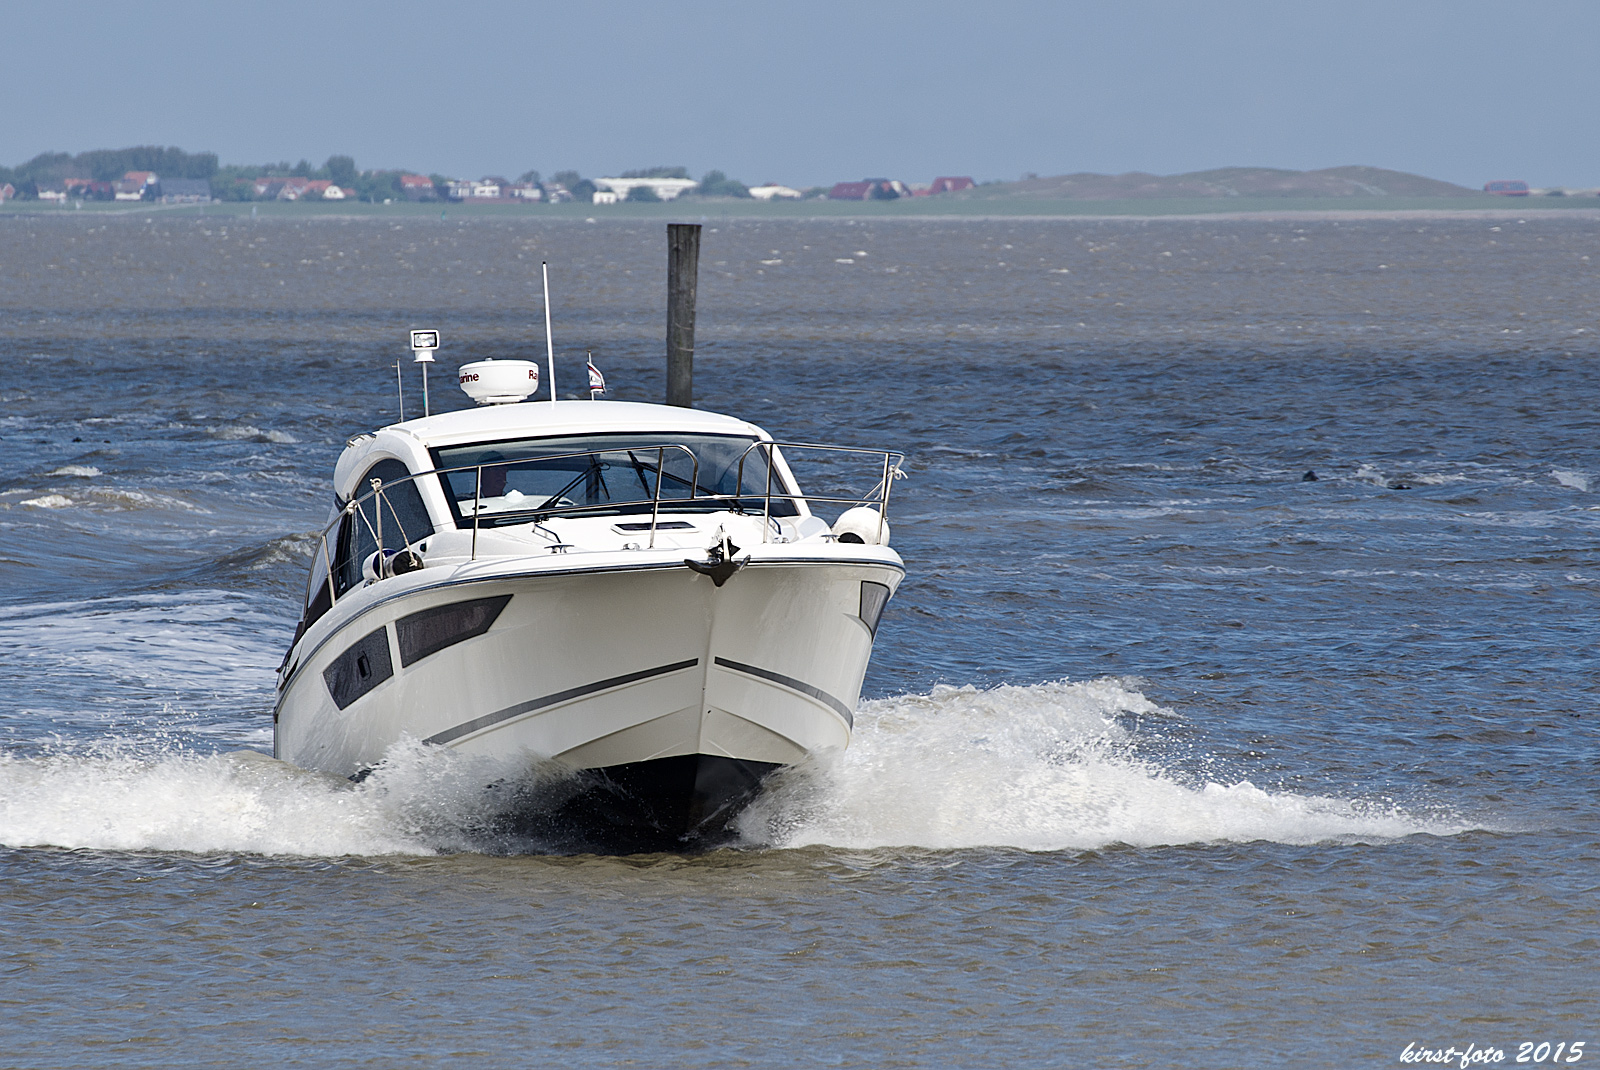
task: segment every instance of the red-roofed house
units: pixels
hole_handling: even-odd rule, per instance
[[[829,199],[844,200],[867,200],[872,191],[873,183],[869,182],[841,182],[834,185],[827,195]]]
[[[130,171],[125,174],[122,180],[115,183],[115,199],[119,201],[137,201],[146,199],[147,193],[153,197],[154,189],[159,183],[159,178],[155,173],[146,171]]]
[[[928,191],[930,195],[953,192],[974,188],[976,182],[970,177],[963,176],[959,177],[937,177]]]
[[[424,175],[410,174],[401,174],[400,179],[401,194],[409,200],[417,201],[433,199],[436,195],[432,179]]]
[[[90,200],[112,200],[116,194],[112,183],[96,181],[84,178],[69,178],[64,180],[64,187],[69,196]]]
[[[828,194],[829,199],[848,200],[887,200],[911,196],[911,190],[900,181],[881,178],[870,178],[859,182],[842,182],[835,185]]]

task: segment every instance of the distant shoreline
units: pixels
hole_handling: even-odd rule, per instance
[[[84,202],[81,208],[29,201],[0,203],[0,219],[129,216],[164,216],[270,220],[307,219],[521,219],[556,222],[673,220],[702,222],[782,220],[1028,221],[1067,220],[1263,220],[1304,221],[1440,219],[1501,219],[1534,216],[1600,220],[1600,197],[1545,197],[1511,198],[1486,195],[1470,197],[1316,198],[1268,197],[1088,200],[1028,198],[871,201],[752,202],[740,200],[594,205],[582,203],[511,205],[410,202],[388,204],[289,202],[225,202],[175,205]]]

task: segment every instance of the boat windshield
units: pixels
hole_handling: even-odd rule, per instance
[[[656,495],[658,447],[673,447],[660,452],[661,472],[660,507],[663,513],[723,509],[762,512],[768,487],[766,450],[746,451],[758,440],[742,436],[636,433],[524,439],[434,449],[432,453],[437,469],[461,469],[440,476],[457,525],[470,526],[476,506],[479,525],[526,523],[532,514],[610,514],[650,512]],[[799,510],[791,500],[774,498],[771,503],[772,516],[796,516]],[[781,474],[773,472],[773,495],[798,493],[783,484]],[[744,461],[742,487],[737,486],[741,457]],[[482,487],[477,484],[478,465],[482,465]]]

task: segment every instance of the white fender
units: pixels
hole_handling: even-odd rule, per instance
[[[867,506],[857,506],[843,512],[833,525],[832,530],[840,542],[854,542],[871,545],[888,545],[890,538],[890,528],[886,521],[881,521],[878,509]]]

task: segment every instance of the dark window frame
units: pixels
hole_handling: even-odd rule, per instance
[[[415,479],[404,462],[394,458],[382,458],[368,467],[354,489],[354,498],[367,497],[357,509],[360,516],[347,512],[342,516],[334,542],[332,564],[336,594],[341,596],[363,583],[363,564],[378,548],[373,532],[379,525],[375,523],[379,498],[371,496],[370,480],[375,477],[383,481],[383,549],[398,550],[434,534],[435,528]],[[342,511],[349,504],[342,500],[337,503]]]
[[[430,448],[430,457],[436,469],[464,467],[445,460],[444,452],[463,450],[496,451],[549,443],[549,449],[539,451],[551,455],[585,452],[585,443],[606,440],[638,441],[636,445],[618,444],[615,453],[631,449],[650,456],[649,468],[653,470],[657,447],[682,444],[693,450],[696,442],[712,439],[740,443],[742,453],[751,445],[765,441],[754,436],[706,432],[681,433],[665,432],[646,432],[633,435],[611,431],[570,435],[511,438]],[[745,464],[746,488],[752,475],[759,478],[761,490],[716,500],[661,497],[659,506],[662,513],[701,513],[729,509],[738,512],[761,513],[765,507],[766,469],[766,450],[750,450]],[[648,514],[652,506],[648,500],[627,505],[600,504],[559,510],[559,516],[618,516]],[[800,515],[799,507],[787,497],[800,493],[786,481],[782,471],[773,466],[771,516],[792,517]],[[530,509],[489,514],[477,519],[480,527],[507,526],[545,520],[558,511]],[[439,486],[457,529],[472,529],[474,519],[462,511],[448,474],[439,474]],[[502,457],[507,464],[539,460],[539,452]],[[682,451],[668,450],[667,459],[669,467],[674,456]]]

